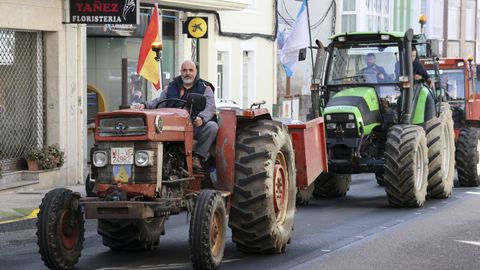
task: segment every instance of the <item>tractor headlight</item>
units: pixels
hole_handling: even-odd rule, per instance
[[[93,165],[96,167],[104,167],[107,165],[108,161],[108,157],[106,152],[104,151],[95,151],[93,154]]]
[[[336,123],[327,123],[327,129],[336,129]]]
[[[328,122],[329,121],[331,120],[331,115],[326,115],[325,118]]]
[[[163,128],[163,121],[161,117],[157,115],[155,119],[154,126],[155,124],[155,129],[157,133],[161,133]]]
[[[345,127],[348,129],[354,129],[356,125],[354,124],[356,123],[346,123]]]
[[[354,120],[355,118],[353,114],[348,114],[348,120]]]
[[[141,167],[145,167],[154,165],[153,164],[153,151],[141,150],[135,152],[135,165]]]

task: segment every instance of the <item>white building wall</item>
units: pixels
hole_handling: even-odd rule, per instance
[[[86,110],[83,93],[86,88],[85,75],[85,27],[80,25],[61,24],[64,20],[64,0],[46,0],[42,1],[30,0],[16,1],[0,0],[0,28],[6,28],[24,30],[43,31],[45,55],[44,59],[46,100],[46,139],[45,144],[51,144],[58,143],[65,154],[65,163],[61,169],[60,178],[51,180],[53,185],[60,186],[76,183],[84,179],[84,137],[86,137],[86,131],[83,120]]]
[[[215,42],[214,49],[209,55],[212,59],[209,69],[209,78],[218,85],[217,76],[218,53],[222,51],[227,58],[227,73],[223,76],[227,81],[224,85],[224,98],[233,100],[243,107],[248,107],[254,102],[263,100],[267,101],[265,107],[272,111],[273,106],[276,102],[276,43],[268,38],[256,37],[244,40],[236,38],[218,35]],[[275,13],[273,0],[261,1],[258,0],[254,1],[247,1],[250,5],[245,9],[241,11],[219,11],[221,23],[222,31],[232,33],[255,33],[267,36],[273,36],[275,29]],[[248,54],[249,64],[244,66],[244,55]],[[220,30],[217,27],[216,34]]]
[[[228,58],[223,63],[226,67],[227,73],[223,75],[226,80],[222,86],[224,94],[223,98],[216,92],[218,98],[230,99],[245,107],[251,105],[242,103],[244,97],[243,68],[243,51],[249,51],[253,52],[251,69],[249,73],[251,79],[247,87],[248,103],[263,100],[267,101],[265,107],[271,111],[276,98],[276,46],[275,41],[260,37],[245,39],[233,37],[222,36],[220,32],[220,24],[222,32],[236,35],[256,33],[268,36],[274,35],[275,19],[274,0],[208,1],[189,2],[181,3],[175,0],[165,2],[174,9],[178,7],[188,10],[179,12],[177,41],[179,45],[176,52],[178,69],[181,62],[192,57],[192,40],[187,38],[186,34],[181,33],[182,23],[190,16],[208,16],[208,38],[200,39],[199,70],[200,77],[211,82],[218,88],[219,84],[217,68],[219,63],[217,54],[222,53]],[[224,4],[232,9],[218,11],[213,2]],[[201,5],[202,9],[213,11],[194,13],[192,8],[197,5]],[[213,12],[218,12],[220,20],[219,22]],[[238,10],[238,6],[246,7]]]

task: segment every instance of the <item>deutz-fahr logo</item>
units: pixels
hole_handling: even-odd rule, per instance
[[[127,127],[125,123],[121,122],[117,122],[115,126],[115,133],[118,134],[124,134],[128,127]]]

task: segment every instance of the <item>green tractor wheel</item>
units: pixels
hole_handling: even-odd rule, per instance
[[[388,133],[386,145],[384,171],[385,189],[388,201],[391,205],[401,207],[418,207],[423,205],[426,199],[428,180],[427,182],[428,170],[428,151],[425,132],[422,127],[411,125],[396,125],[391,128]]]

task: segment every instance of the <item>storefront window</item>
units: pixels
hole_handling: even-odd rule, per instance
[[[105,100],[106,110],[110,111],[118,109],[123,103],[128,104],[135,102],[141,102],[150,99],[149,94],[152,87],[150,83],[136,73],[139,52],[144,33],[150,19],[151,8],[141,8],[140,25],[117,25],[87,26],[87,83],[91,86],[95,87]],[[173,79],[174,74],[175,36],[175,13],[171,12],[162,12],[162,39],[163,43],[162,60],[162,75],[164,87]],[[122,59],[127,59],[127,72],[128,76],[127,81],[127,101],[122,101]]]

